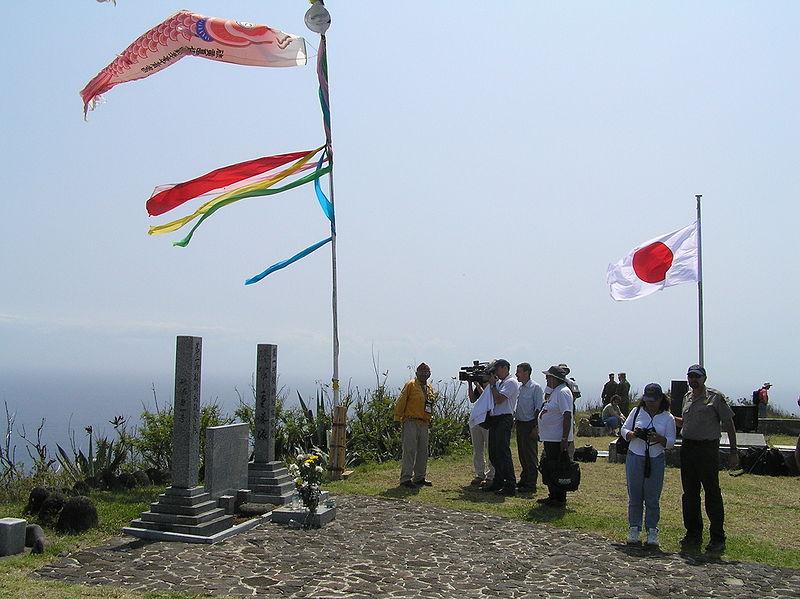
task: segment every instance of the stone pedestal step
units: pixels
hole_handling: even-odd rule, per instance
[[[286,467],[283,462],[275,461],[270,462],[248,462],[248,471],[251,472],[255,471],[271,473],[276,472],[280,473],[282,472],[286,472]]]
[[[277,495],[257,493],[253,493],[250,499],[250,503],[268,503],[278,505],[285,505],[292,502],[292,494]]]
[[[157,502],[151,503],[150,510],[152,512],[168,514],[176,514],[190,516],[195,516],[217,508],[217,501],[210,500],[191,506],[186,506]]]
[[[281,495],[288,493],[293,493],[296,485],[292,482],[281,484],[280,485],[270,484],[250,484],[250,490],[257,493]]]
[[[222,515],[222,516],[195,526],[174,523],[154,522],[138,519],[132,521],[130,527],[135,528],[178,533],[195,535],[200,536],[210,536],[222,531],[233,526],[233,516]]]
[[[280,476],[264,476],[259,473],[256,474],[252,473],[248,476],[248,484],[268,484],[277,485],[289,483],[293,483],[292,477],[287,474]]]
[[[167,513],[149,512],[144,512],[140,515],[140,519],[147,522],[162,523],[196,526],[218,518],[225,515],[225,510],[218,508],[196,515],[183,515]]]
[[[158,498],[159,503],[183,506],[193,506],[211,500],[211,495],[205,492],[192,496],[178,496],[167,492],[159,495]]]

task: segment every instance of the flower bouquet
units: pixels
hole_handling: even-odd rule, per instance
[[[310,528],[317,525],[316,515],[320,497],[320,484],[324,471],[322,465],[321,454],[316,450],[311,453],[300,453],[293,464],[288,465],[289,473],[293,478],[304,507],[308,510],[304,523],[304,528]]]

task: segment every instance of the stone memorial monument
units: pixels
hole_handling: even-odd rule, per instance
[[[205,467],[205,489],[214,500],[221,499],[227,513],[233,513],[237,495],[246,492],[248,481],[249,435],[249,425],[245,423],[239,423],[206,428],[206,435],[204,469]]]
[[[198,486],[199,456],[200,398],[202,338],[189,336],[177,336],[176,353],[172,468],[172,484],[147,511],[122,531],[137,538],[209,543],[239,532],[233,528],[233,516],[225,514],[225,510],[217,508],[217,502],[202,486]]]
[[[257,349],[254,460],[248,464],[248,487],[252,492],[248,501],[254,503],[283,505],[291,502],[295,487],[292,479],[283,463],[275,460],[275,407],[277,395],[277,346],[270,344],[258,344]]]

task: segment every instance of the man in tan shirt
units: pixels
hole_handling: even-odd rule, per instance
[[[682,425],[682,443],[680,452],[683,520],[686,533],[681,542],[683,550],[696,551],[702,543],[703,524],[701,512],[701,486],[705,493],[705,510],[710,522],[710,540],[705,550],[711,554],[720,554],[725,551],[724,512],[723,500],[719,483],[719,445],[722,425],[727,430],[730,445],[729,464],[732,469],[738,466],[738,455],[733,413],[725,397],[720,391],[706,386],[706,369],[700,365],[691,365],[687,373],[687,379],[690,390],[684,397],[681,418],[676,419],[676,423]]]
[[[433,389],[427,382],[431,374],[430,367],[423,362],[416,368],[416,378],[406,383],[399,396],[394,410],[394,420],[402,425],[402,462],[400,480],[401,485],[410,488],[433,485],[426,477],[428,450],[429,424],[432,416],[434,395]]]

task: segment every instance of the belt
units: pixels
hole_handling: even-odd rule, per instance
[[[682,445],[686,446],[709,447],[719,446],[719,439],[704,440],[682,439]]]

